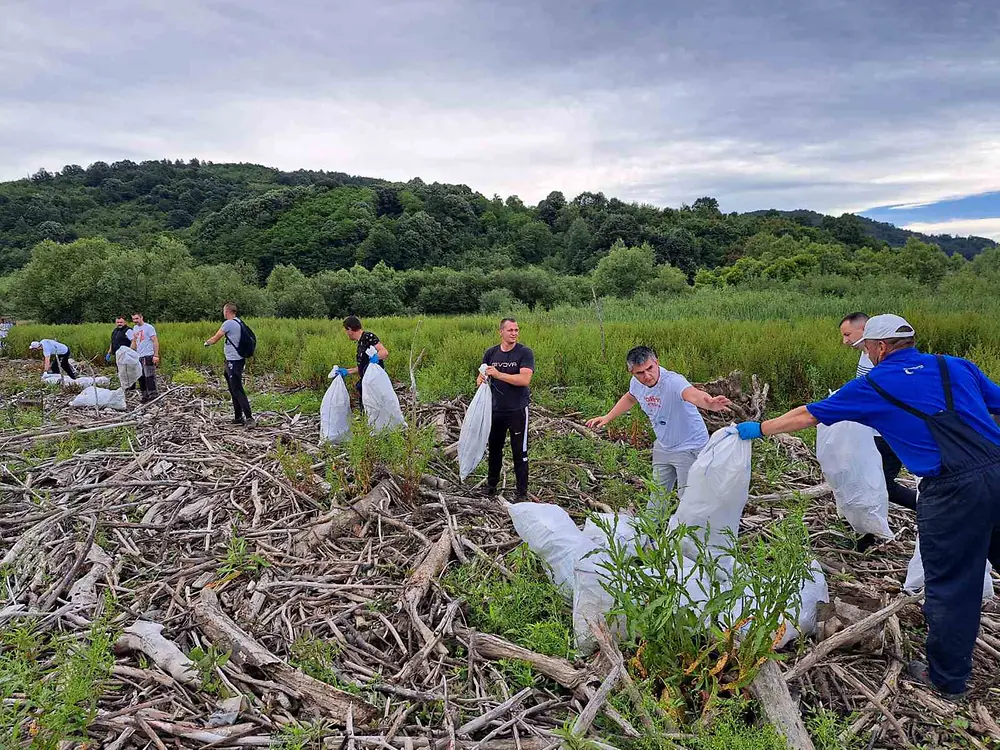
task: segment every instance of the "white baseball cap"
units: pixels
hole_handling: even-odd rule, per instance
[[[865,324],[863,336],[855,343],[859,344],[864,341],[872,341],[907,338],[915,338],[915,330],[903,317],[893,314],[881,314],[870,318]]]
[[[37,341],[32,341],[29,346],[30,347],[28,348],[33,350],[42,348],[41,342]]]

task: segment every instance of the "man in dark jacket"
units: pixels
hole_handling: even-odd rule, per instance
[[[131,348],[131,342],[128,336],[129,327],[126,320],[123,316],[116,317],[115,326],[111,334],[110,343],[105,359],[106,362],[112,362],[115,354],[121,347]]]

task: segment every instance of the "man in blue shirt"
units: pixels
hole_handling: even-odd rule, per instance
[[[910,471],[922,477],[917,514],[920,549],[925,571],[925,617],[928,626],[927,649],[928,663],[910,662],[910,674],[953,700],[963,695],[971,669],[972,655],[979,627],[983,570],[987,560],[1000,570],[1000,430],[991,415],[1000,414],[1000,387],[987,378],[974,363],[955,357],[923,354],[915,349],[915,330],[899,315],[878,315],[866,322],[862,343],[875,368],[866,376],[849,382],[827,399],[798,408],[765,423],[745,422],[737,426],[742,439],[752,439],[840,421],[856,421],[878,431]]]

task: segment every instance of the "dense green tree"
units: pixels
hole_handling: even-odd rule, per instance
[[[276,315],[291,318],[326,317],[329,312],[323,296],[314,283],[295,267],[282,265],[277,265],[268,277],[266,288],[267,295]]]
[[[653,250],[648,244],[637,247],[630,247],[618,240],[606,256],[600,260],[593,274],[594,283],[598,294],[625,298],[633,296],[644,288],[654,278],[656,265]]]

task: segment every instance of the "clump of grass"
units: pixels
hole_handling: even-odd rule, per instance
[[[342,650],[338,644],[306,634],[297,638],[291,645],[291,664],[301,669],[307,674],[326,683],[343,690],[357,695],[361,695],[362,689],[358,684],[342,680],[335,667],[336,658]]]
[[[39,633],[31,624],[12,625],[0,634],[0,747],[28,747],[40,750],[55,750],[65,744],[86,740],[86,730],[95,717],[98,699],[103,694],[114,663],[113,645],[118,635],[111,626],[110,614],[106,614],[93,622],[85,638],[78,640],[71,635]]]
[[[254,413],[268,412],[297,413],[308,415],[315,415],[319,414],[322,398],[322,393],[312,390],[300,390],[288,393],[250,393],[250,401]]]
[[[523,545],[508,553],[503,563],[513,575],[510,579],[483,560],[477,559],[450,572],[444,579],[444,584],[449,592],[464,599],[468,604],[471,623],[478,629],[502,636],[524,647],[540,653],[567,658],[573,657],[572,630],[568,605],[554,585],[546,579],[542,562]]]
[[[171,379],[172,383],[179,385],[195,386],[200,385],[204,385],[207,381],[204,375],[199,371],[190,367],[180,367],[173,375]]]
[[[222,564],[218,569],[218,573],[223,576],[234,576],[244,573],[256,573],[270,566],[269,562],[262,554],[249,552],[248,544],[246,539],[234,534],[229,541],[226,556]]]

